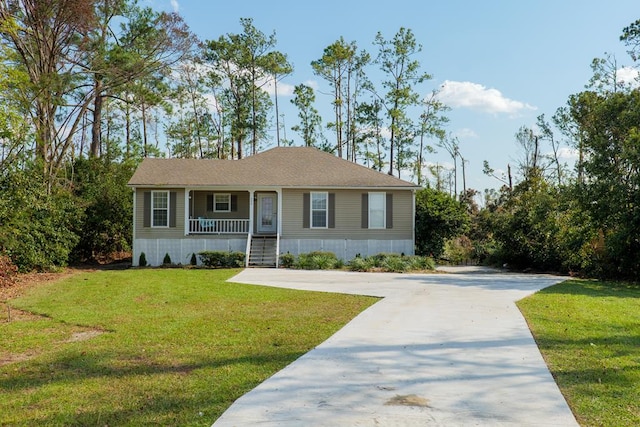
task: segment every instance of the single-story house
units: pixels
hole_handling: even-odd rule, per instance
[[[244,251],[247,265],[265,265],[278,266],[279,254],[288,253],[296,255],[313,251],[331,251],[344,260],[383,252],[414,254],[415,192],[419,187],[414,184],[337,157],[311,147],[278,147],[238,160],[144,158],[127,185],[133,188],[133,266],[138,265],[140,254],[144,252],[149,265],[161,265],[166,253],[174,263],[188,264],[192,254],[207,250]]]

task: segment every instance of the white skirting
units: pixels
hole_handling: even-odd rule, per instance
[[[196,239],[135,239],[133,246],[133,257],[132,262],[133,266],[138,266],[140,254],[144,251],[148,265],[153,266],[161,265],[167,252],[173,264],[189,264],[192,254],[207,250],[238,251],[244,252],[246,248],[247,238],[213,239],[200,238]],[[280,254],[290,253],[297,256],[302,253],[308,253],[314,251],[327,251],[335,253],[338,258],[348,261],[359,255],[363,257],[374,255],[380,253],[394,253],[408,255],[414,255],[413,241],[409,239],[405,240],[372,240],[326,239],[280,239]]]

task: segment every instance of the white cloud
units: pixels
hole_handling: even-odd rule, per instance
[[[443,102],[453,108],[457,107],[468,108],[489,113],[504,113],[514,115],[526,110],[536,110],[537,108],[526,103],[510,99],[504,96],[499,90],[492,88],[488,88],[480,84],[469,82],[459,82],[446,80],[441,86],[438,98]]]
[[[179,5],[178,0],[170,0],[170,2],[173,12],[177,12],[176,13],[179,11]]]
[[[631,67],[624,67],[617,70],[617,78],[621,81],[634,87],[638,87],[640,84],[640,72],[638,69]]]
[[[573,148],[567,147],[560,147],[557,154],[559,159],[566,160],[577,160],[579,156],[579,154],[578,150]]]
[[[457,130],[452,134],[457,137],[463,139],[469,139],[476,138],[478,137],[477,133],[473,130],[468,128],[462,128]]]

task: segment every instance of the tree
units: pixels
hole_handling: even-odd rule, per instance
[[[342,158],[344,153],[348,159],[354,160],[356,151],[353,145],[355,140],[355,120],[357,97],[366,81],[364,73],[364,68],[371,59],[366,52],[357,53],[357,46],[355,42],[347,43],[342,37],[324,49],[322,57],[311,63],[314,73],[327,81],[333,90],[334,122],[327,125],[335,129],[336,137],[335,151],[337,155]]]
[[[179,15],[175,13],[156,12],[149,8],[141,8],[126,0],[98,0],[96,4],[97,24],[89,34],[89,47],[86,52],[86,66],[93,79],[93,114],[90,151],[90,156],[95,157],[99,156],[101,140],[102,112],[104,100],[109,97],[118,97],[127,103],[132,100],[121,96],[129,92],[125,86],[146,87],[148,92],[151,87],[162,87],[159,83],[170,74],[172,66],[188,58],[197,40]],[[120,22],[120,30],[114,28],[113,22]],[[139,105],[140,110],[145,110],[146,105]],[[154,84],[145,83],[146,80],[153,80]]]
[[[228,34],[216,40],[206,41],[205,59],[212,65],[211,84],[222,88],[218,100],[229,119],[231,138],[236,144],[237,158],[243,158],[243,145],[249,137],[251,151],[254,155],[259,150],[259,142],[265,138],[267,126],[267,115],[272,105],[265,88],[272,77],[286,74],[291,67],[285,55],[273,50],[276,43],[275,32],[268,36],[255,28],[252,19],[242,17],[240,21],[243,28],[243,34]]]
[[[447,117],[442,114],[450,109],[437,99],[437,91],[433,91],[429,97],[425,98],[422,102],[423,111],[420,116],[419,127],[419,147],[417,151],[417,156],[414,175],[416,177],[418,185],[423,185],[423,173],[425,152],[433,152],[434,148],[426,143],[426,138],[434,137],[442,142],[445,138],[444,125],[449,121]]]
[[[416,192],[416,250],[417,254],[439,258],[443,253],[445,240],[463,234],[468,230],[470,218],[465,204],[457,201],[446,193],[427,187]]]
[[[385,40],[381,33],[377,33],[374,44],[378,46],[379,51],[375,63],[379,65],[386,78],[382,83],[387,92],[380,97],[386,110],[389,121],[390,138],[389,145],[389,175],[393,175],[394,162],[403,156],[402,150],[403,146],[402,127],[406,125],[408,109],[419,104],[419,95],[416,91],[415,86],[431,78],[429,74],[420,72],[420,63],[412,58],[422,50],[422,46],[418,44],[413,33],[410,29],[401,28],[391,40]],[[400,168],[396,168],[399,174]]]
[[[7,0],[0,3],[0,37],[16,54],[11,56],[16,67],[24,70],[29,79],[19,88],[23,100],[33,100],[24,108],[30,113],[35,129],[36,148],[35,153],[36,160],[42,169],[50,192],[55,177],[72,144],[74,135],[92,99],[90,95],[78,91],[85,76],[80,66],[83,54],[82,46],[95,20],[93,0]],[[74,103],[69,102],[72,97],[78,97]]]
[[[315,94],[312,87],[301,84],[294,87],[294,97],[291,101],[298,109],[298,116],[300,120],[300,125],[294,125],[291,129],[301,134],[305,146],[318,146],[320,138],[320,128],[322,119],[317,110],[313,105],[315,101]]]

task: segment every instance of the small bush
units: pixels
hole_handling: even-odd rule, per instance
[[[5,287],[9,287],[15,283],[16,277],[18,271],[18,267],[13,263],[11,259],[8,255],[0,254],[0,288]]]
[[[212,268],[232,268],[243,267],[245,262],[245,256],[244,252],[234,251],[229,252],[223,251],[204,251],[198,253],[204,266]]]
[[[192,253],[190,261],[190,265],[195,266],[197,265],[197,257],[195,253]]]
[[[169,254],[167,253],[166,253],[163,259],[163,265],[167,266],[172,264],[171,258]]]
[[[474,257],[474,246],[470,239],[466,236],[459,236],[445,241],[444,250],[444,258],[455,265],[467,263]]]
[[[369,271],[373,268],[373,262],[368,258],[362,258],[358,256],[349,261],[348,266],[350,271],[364,272]]]
[[[285,254],[281,254],[279,260],[279,266],[285,268],[290,268],[294,265],[295,261],[295,256],[293,255],[288,252]]]
[[[385,257],[381,264],[381,268],[386,272],[393,272],[402,273],[408,271],[408,263],[402,257],[395,255],[397,256],[389,256]]]
[[[139,257],[139,266],[142,267],[146,267],[148,263],[147,264],[146,254],[143,252],[142,251]]]
[[[306,254],[300,254],[293,265],[294,268],[312,270],[333,269],[343,265],[334,253],[322,251],[314,251]]]

